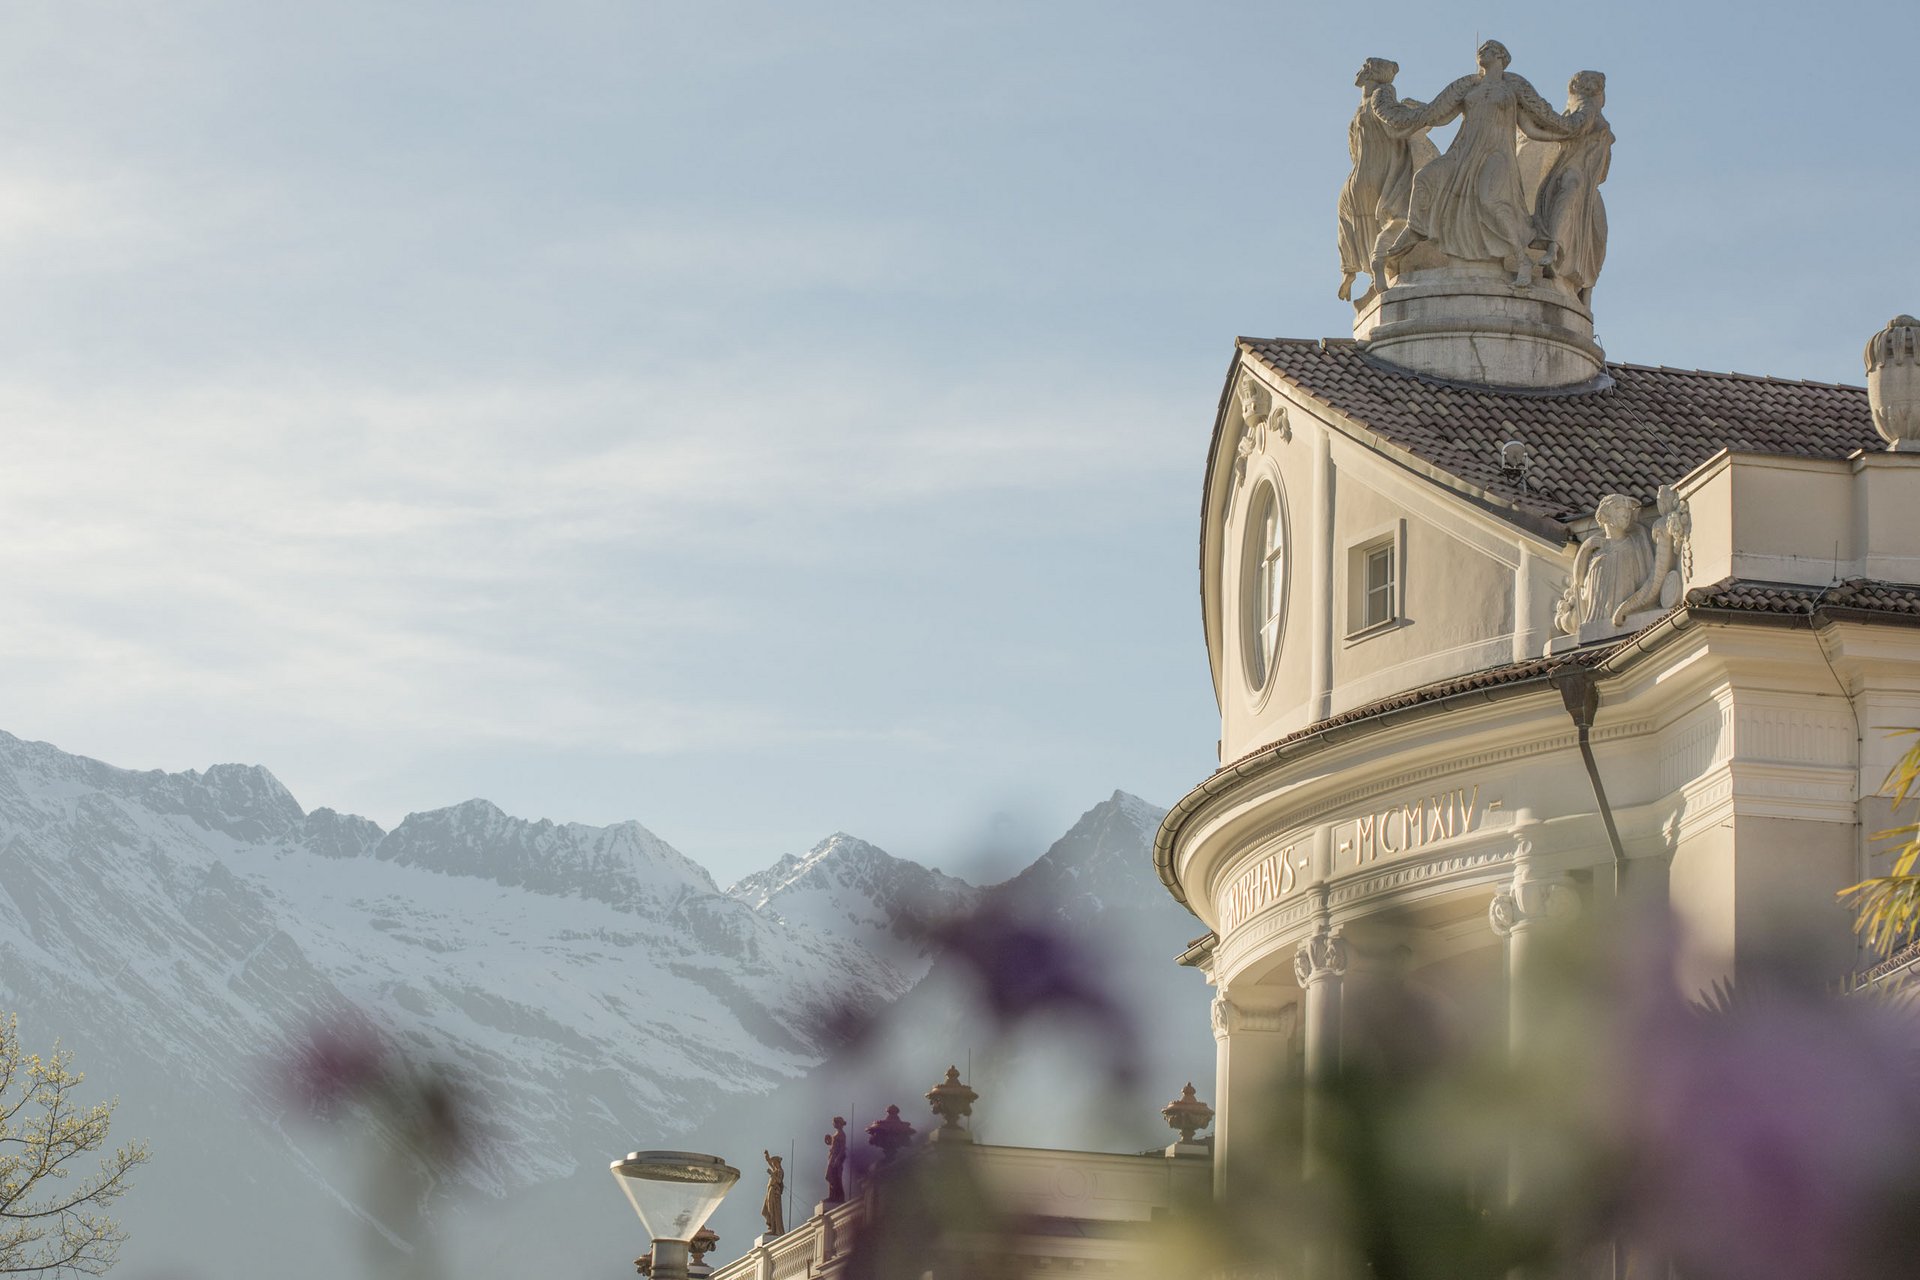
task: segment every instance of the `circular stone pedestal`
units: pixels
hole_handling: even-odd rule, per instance
[[[1542,389],[1577,386],[1595,379],[1604,369],[1604,353],[1594,340],[1591,313],[1571,292],[1562,290],[1549,278],[1521,288],[1500,273],[1470,274],[1457,268],[1446,272],[1418,272],[1361,301],[1353,333],[1370,354],[1391,365],[1445,379],[1482,386]]]

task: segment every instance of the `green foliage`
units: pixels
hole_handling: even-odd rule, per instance
[[[105,1149],[113,1103],[82,1106],[74,1098],[85,1077],[72,1069],[71,1054],[56,1047],[48,1058],[22,1051],[14,1016],[0,1021],[0,1275],[20,1274],[59,1277],[101,1274],[112,1265],[125,1234],[103,1210],[129,1187],[128,1173],[148,1158],[148,1148],[142,1141],[124,1145],[89,1162],[86,1158]]]
[[[1874,840],[1900,841],[1890,874],[1864,880],[1839,892],[1839,898],[1856,912],[1855,928],[1873,949],[1887,954],[1912,941],[1920,930],[1920,831],[1920,822],[1911,822],[1875,833]],[[1898,811],[1920,792],[1920,730],[1902,730],[1902,734],[1916,739],[1890,772],[1884,786],[1893,791],[1893,806]]]

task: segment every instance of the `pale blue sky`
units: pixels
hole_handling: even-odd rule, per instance
[[[480,794],[523,816],[642,821],[727,879],[844,827],[898,852],[952,865],[996,842],[1031,850],[1116,786],[1168,805],[1212,767],[1215,732],[1194,581],[1199,471],[1233,335],[1340,335],[1332,214],[1361,59],[1396,57],[1403,93],[1424,97],[1471,68],[1475,37],[1499,36],[1550,99],[1582,68],[1609,73],[1611,251],[1595,307],[1612,358],[1858,382],[1862,342],[1895,311],[1920,309],[1913,10],[1896,6],[966,3],[116,4],[55,0],[0,10],[0,418],[4,431],[0,728],[135,768],[264,762],[300,797],[382,820]]]

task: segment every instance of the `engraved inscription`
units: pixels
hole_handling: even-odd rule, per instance
[[[1239,923],[1293,892],[1300,884],[1300,872],[1307,866],[1308,856],[1295,845],[1289,845],[1262,858],[1235,877],[1219,898],[1219,931],[1224,934],[1235,928]]]
[[[1417,798],[1358,817],[1355,822],[1353,839],[1340,847],[1343,853],[1350,844],[1356,865],[1368,865],[1383,857],[1403,853],[1471,832],[1481,814],[1478,784]]]

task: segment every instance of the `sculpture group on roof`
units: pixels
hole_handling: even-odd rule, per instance
[[[1454,81],[1430,102],[1399,98],[1394,82],[1399,66],[1388,59],[1369,58],[1355,77],[1363,98],[1348,130],[1352,169],[1338,200],[1338,239],[1342,273],[1339,296],[1350,301],[1356,276],[1365,272],[1372,282],[1361,304],[1411,271],[1460,263],[1497,262],[1518,288],[1532,285],[1536,276],[1553,280],[1586,304],[1604,261],[1608,226],[1598,188],[1607,178],[1613,135],[1604,115],[1605,76],[1585,70],[1572,77],[1566,110],[1557,113],[1525,79],[1507,70],[1511,57],[1500,41],[1488,40],[1478,50],[1479,71]],[[1459,118],[1461,127],[1443,155],[1427,137],[1428,131]]]

